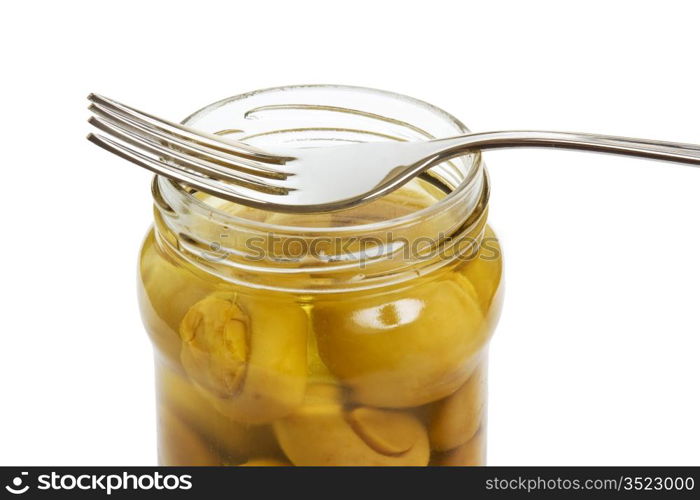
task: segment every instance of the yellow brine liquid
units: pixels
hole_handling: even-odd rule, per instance
[[[482,225],[478,232],[483,239],[478,255],[394,285],[331,293],[293,293],[257,289],[215,277],[165,249],[152,230],[144,243],[140,263],[140,302],[145,324],[155,346],[158,399],[159,460],[162,465],[326,466],[378,466],[477,465],[485,462],[486,350],[500,303],[501,264],[500,249],[491,228]],[[367,205],[337,213],[299,216],[260,211],[200,196],[220,211],[263,222],[306,227],[350,227],[399,217],[436,203],[443,195],[442,190],[416,179],[398,191]],[[281,239],[263,247],[283,254],[292,248]],[[298,273],[299,290],[310,276]]]

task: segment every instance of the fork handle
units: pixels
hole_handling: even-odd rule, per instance
[[[472,149],[484,150],[517,147],[549,147],[600,152],[700,165],[700,145],[593,134],[541,131],[498,131],[471,134],[449,138],[429,141],[438,148],[434,153],[440,156],[440,161],[461,155]]]

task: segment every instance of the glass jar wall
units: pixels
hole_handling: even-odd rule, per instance
[[[142,247],[139,268],[139,296],[143,319],[155,349],[158,408],[159,460],[162,465],[477,465],[485,463],[487,347],[500,311],[502,262],[499,244],[487,223],[488,181],[478,153],[440,165],[386,197],[363,206],[335,213],[299,215],[264,212],[216,199],[161,178],[154,178],[155,222]],[[423,102],[380,91],[348,87],[308,86],[263,90],[216,103],[189,117],[189,125],[260,146],[281,142],[305,147],[331,142],[369,140],[414,140],[465,133],[467,129],[451,116]]]

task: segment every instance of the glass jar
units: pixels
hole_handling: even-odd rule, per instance
[[[486,172],[478,152],[440,165],[391,194],[368,204],[339,212],[301,215],[267,212],[226,202],[157,176],[153,183],[155,222],[140,251],[139,298],[144,323],[154,345],[157,377],[159,460],[162,465],[479,465],[485,462],[487,347],[500,311],[502,262],[498,241],[486,222],[489,190]],[[355,87],[295,86],[254,92],[212,104],[184,120],[187,125],[260,146],[282,143],[301,147],[359,141],[420,140],[469,132],[456,118],[424,102],[391,93]]]

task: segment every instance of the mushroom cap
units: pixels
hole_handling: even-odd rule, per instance
[[[347,411],[341,403],[339,387],[320,383],[319,385],[310,386],[304,404],[293,413],[285,418],[275,422],[273,426],[280,445],[287,456],[295,466],[427,466],[430,454],[427,432],[418,418],[406,411],[360,407]]]
[[[317,302],[312,311],[313,326],[318,340],[319,353],[329,370],[343,383],[352,389],[351,397],[356,403],[380,407],[399,408],[418,406],[440,399],[457,390],[471,374],[475,364],[475,356],[488,340],[489,331],[474,291],[467,280],[450,273],[445,278],[420,284],[411,288],[373,295]]]
[[[443,451],[455,448],[470,440],[477,432],[484,418],[487,395],[487,379],[486,366],[483,362],[456,392],[444,399],[433,404],[429,426],[429,433],[431,445],[434,450]]]
[[[205,466],[220,465],[220,459],[216,454],[198,434],[167,407],[160,407],[158,411],[159,423],[158,446],[159,464],[167,466]]]
[[[195,304],[184,317],[180,327],[182,364],[189,376],[202,387],[204,396],[222,413],[236,421],[252,424],[268,423],[287,414],[302,402],[307,378],[308,319],[303,309],[295,303],[225,292],[211,295]]]
[[[270,426],[249,425],[234,421],[217,410],[195,385],[195,384],[184,375],[174,371],[169,366],[158,363],[157,368],[157,377],[158,397],[160,405],[168,408],[205,440],[231,463],[239,463],[253,456],[271,456],[282,455]]]

